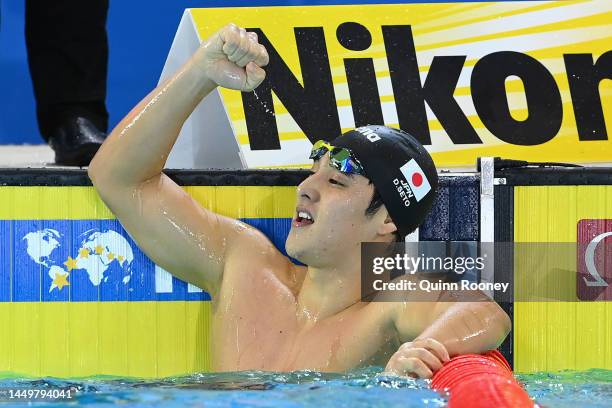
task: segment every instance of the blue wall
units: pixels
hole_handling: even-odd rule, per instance
[[[156,85],[184,8],[215,6],[215,7],[269,5],[384,3],[444,2],[450,0],[389,0],[385,1],[341,0],[311,0],[307,1],[293,0],[253,0],[249,1],[229,0],[168,0],[164,1],[138,0],[111,0],[108,24],[109,44],[110,52],[107,101],[111,128],[145,95]],[[32,86],[27,64],[24,35],[24,0],[0,1],[1,13],[0,32],[0,144],[38,144],[42,142],[37,129]]]

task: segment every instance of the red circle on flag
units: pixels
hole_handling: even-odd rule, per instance
[[[416,187],[420,187],[423,182],[423,176],[419,173],[413,173],[411,178],[412,180],[412,184]]]

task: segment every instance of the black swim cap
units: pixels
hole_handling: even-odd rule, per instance
[[[384,126],[370,125],[349,131],[338,137],[331,142],[334,146],[349,148],[361,163],[367,176],[372,182],[380,194],[383,202],[388,211],[400,234],[404,236],[416,229],[425,219],[434,201],[438,185],[438,178],[436,169],[431,157],[424,147],[411,135],[401,130]]]

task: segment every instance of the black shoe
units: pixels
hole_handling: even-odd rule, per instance
[[[79,116],[66,119],[62,122],[49,137],[49,144],[55,152],[55,164],[66,166],[88,166],[90,162],[107,136],[97,128],[89,119]]]

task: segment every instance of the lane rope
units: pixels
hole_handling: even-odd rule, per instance
[[[513,408],[534,407],[534,403],[527,393],[515,379],[510,366],[501,353],[496,350],[492,350],[481,355],[469,354],[454,357],[435,373],[431,386],[434,390],[449,393],[448,408]]]

